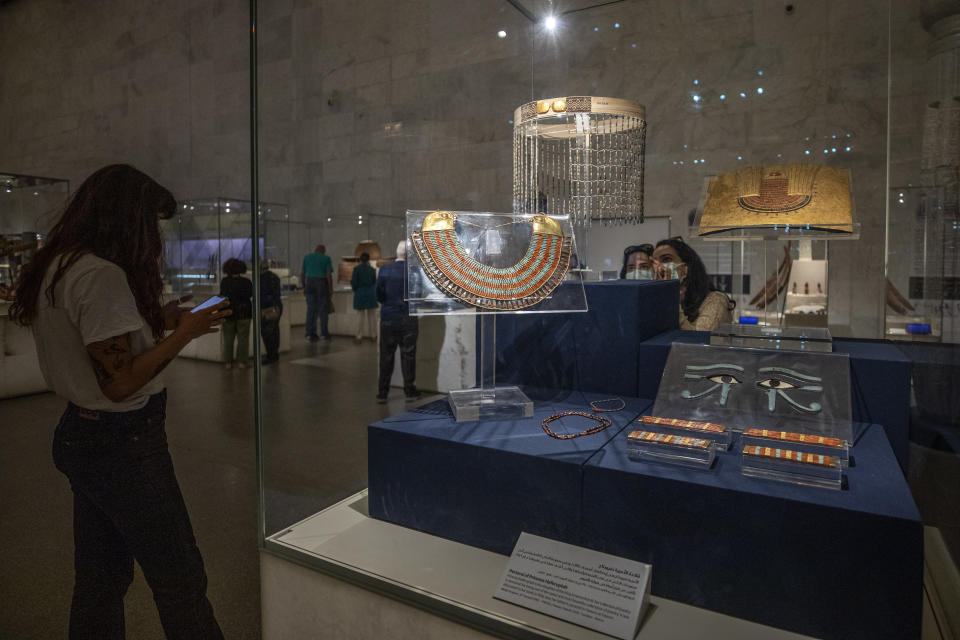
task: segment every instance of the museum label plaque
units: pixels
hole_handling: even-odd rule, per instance
[[[522,532],[515,546],[494,597],[530,609],[624,640],[633,640],[649,601],[652,566],[646,564],[529,534]]]

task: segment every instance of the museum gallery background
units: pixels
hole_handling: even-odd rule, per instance
[[[818,158],[828,164],[852,168],[856,219],[862,223],[862,238],[830,253],[831,324],[847,326],[853,335],[879,338],[883,329],[883,276],[889,127],[891,186],[916,180],[919,170],[925,47],[931,36],[921,28],[920,13],[936,3],[918,1],[796,0],[789,15],[783,2],[768,0],[633,0],[566,16],[555,39],[541,33],[515,9],[502,0],[286,0],[259,4],[260,199],[290,204],[290,219],[311,223],[314,231],[297,240],[305,247],[323,237],[334,256],[350,253],[360,238],[394,241],[400,227],[371,216],[401,217],[407,208],[511,210],[513,108],[532,98],[559,95],[606,95],[638,99],[646,105],[648,122],[646,214],[671,216],[671,229],[686,232],[689,212],[700,203],[703,177],[747,163],[802,161],[804,148],[820,149],[828,136],[850,134],[851,151]],[[249,3],[193,0],[158,2],[16,0],[0,10],[0,167],[22,173],[70,178],[74,185],[96,168],[109,162],[128,161],[157,177],[181,199],[212,196],[249,197]],[[357,216],[366,216],[368,228],[359,228]]]

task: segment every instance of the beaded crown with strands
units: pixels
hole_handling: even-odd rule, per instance
[[[646,123],[644,106],[633,101],[605,97],[574,96],[541,100],[524,104],[515,110],[513,150],[514,158],[513,208],[516,213],[544,213],[570,216],[573,225],[588,226],[594,221],[621,223],[642,223],[644,213],[644,166]]]
[[[411,233],[410,240],[423,266],[424,272],[437,287],[467,305],[479,308],[502,311],[517,310],[532,306],[544,300],[563,280],[569,267],[572,242],[570,237],[565,236],[559,223],[544,214],[516,221],[532,223],[532,235],[526,252],[519,262],[506,268],[498,268],[481,263],[468,253],[457,236],[455,227],[458,215],[449,211],[435,211],[426,216],[419,230]]]

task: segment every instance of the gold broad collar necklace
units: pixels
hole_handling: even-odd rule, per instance
[[[518,310],[532,306],[544,300],[563,280],[568,270],[572,245],[571,239],[564,236],[560,223],[545,215],[537,215],[528,220],[533,224],[533,232],[527,252],[519,262],[507,268],[496,268],[481,263],[467,253],[455,231],[456,214],[449,211],[439,211],[427,214],[420,231],[411,233],[411,241],[428,276],[439,288],[467,305],[479,308],[502,311]]]

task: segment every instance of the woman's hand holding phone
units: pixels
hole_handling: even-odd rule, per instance
[[[177,326],[176,332],[191,340],[206,334],[217,332],[224,319],[232,314],[232,310],[225,308],[230,305],[227,299],[218,304],[198,310],[181,312]]]

